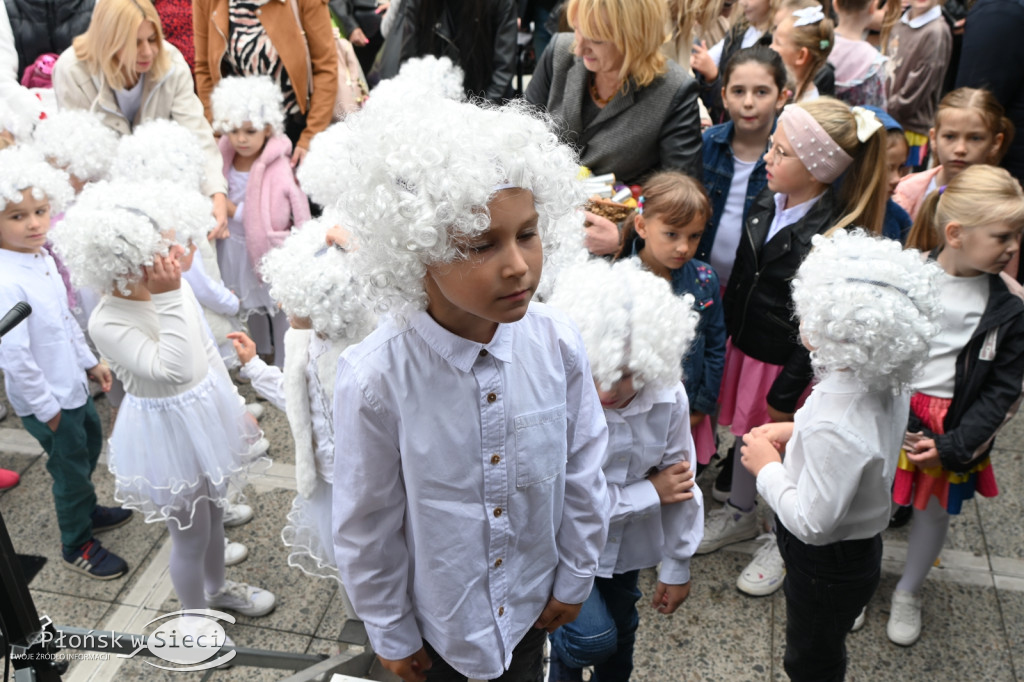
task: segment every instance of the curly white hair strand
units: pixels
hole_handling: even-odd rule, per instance
[[[38,123],[33,134],[33,145],[49,160],[84,182],[94,182],[107,176],[118,145],[118,137],[116,132],[102,123],[96,115],[84,110],[63,110],[52,114]]]
[[[112,178],[128,181],[171,181],[189,188],[199,190],[204,179],[204,154],[197,137],[193,132],[176,122],[165,119],[155,119],[137,127],[132,135],[122,137],[118,145],[117,154],[111,169]]]
[[[0,150],[0,207],[2,211],[8,204],[22,202],[25,198],[22,192],[32,189],[32,195],[36,200],[49,199],[52,213],[60,212],[73,196],[73,190],[67,173],[51,165],[38,150],[31,146],[23,144]]]
[[[232,76],[221,79],[211,94],[212,126],[215,132],[229,133],[244,126],[247,122],[259,129],[269,126],[275,133],[280,134],[284,129],[284,118],[283,96],[280,87],[268,76]]]

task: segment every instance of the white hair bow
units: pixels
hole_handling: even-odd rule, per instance
[[[851,109],[857,125],[857,136],[859,141],[863,143],[867,141],[878,130],[883,127],[882,123],[874,113],[864,107],[856,106]]]
[[[795,18],[794,27],[798,27],[816,24],[825,19],[825,15],[823,9],[820,5],[803,8],[793,11],[793,17]]]

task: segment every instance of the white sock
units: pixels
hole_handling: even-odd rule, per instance
[[[936,497],[932,496],[925,511],[914,508],[913,515],[913,524],[910,530],[907,552],[907,559],[902,576],[895,589],[916,594],[921,587],[928,573],[940,553],[947,535],[950,519],[950,515],[942,506]]]

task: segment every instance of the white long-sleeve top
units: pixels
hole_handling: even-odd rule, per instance
[[[89,333],[96,347],[122,382],[127,393],[142,398],[158,398],[174,396],[188,391],[204,379],[211,368],[229,380],[226,369],[205,327],[201,310],[187,281],[182,280],[180,289],[153,295],[149,301],[128,300],[107,295],[102,298],[90,317]]]
[[[223,315],[236,315],[239,310],[239,298],[220,281],[212,278],[206,271],[203,258],[194,258],[191,267],[182,274],[183,279],[188,281],[198,302],[205,308]]]
[[[513,648],[530,629],[551,597],[569,604],[584,602],[590,591],[607,534],[608,493],[600,465],[607,445],[607,430],[582,341],[573,324],[560,312],[535,302],[521,321],[499,325],[491,342],[482,345],[450,333],[424,312],[414,314],[406,328],[386,320],[373,334],[341,354],[334,395],[336,443],[334,501],[335,550],[342,580],[377,654],[396,660],[416,653],[425,638],[454,669],[472,678],[498,678],[511,662]]]
[[[702,540],[704,511],[701,490],[695,486],[693,499],[662,506],[659,496],[648,476],[652,469],[660,470],[683,460],[690,461],[691,471],[696,471],[697,462],[689,422],[689,403],[683,386],[681,382],[673,388],[643,387],[625,408],[604,410],[610,434],[603,467],[608,486],[611,510],[608,540],[601,558],[598,575],[602,577],[650,567],[662,561],[658,579],[665,584],[679,585],[690,581],[690,559]]]
[[[42,422],[47,422],[63,409],[75,409],[85,404],[89,396],[88,382],[85,371],[98,364],[68,306],[66,289],[52,257],[45,252],[23,253],[0,248],[0,315],[4,314],[19,301],[27,301],[32,308],[32,314],[24,321],[7,333],[0,342],[0,367],[3,371],[7,395],[16,414],[23,417],[31,415]]]
[[[832,373],[815,386],[804,406],[796,413],[793,433],[783,463],[769,463],[757,475],[757,489],[789,531],[806,544],[824,545],[846,540],[871,538],[887,527],[890,515],[890,496],[909,410],[909,393],[894,395],[888,389],[868,390],[849,372],[838,371]]]

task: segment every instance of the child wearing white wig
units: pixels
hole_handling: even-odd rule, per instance
[[[91,477],[103,446],[103,432],[86,380],[87,373],[107,391],[111,384],[110,368],[98,361],[86,343],[82,330],[70,315],[67,294],[53,259],[43,250],[50,228],[50,210],[60,211],[74,195],[66,173],[51,166],[34,149],[24,146],[0,150],[0,315],[22,300],[32,306],[32,315],[6,334],[0,347],[0,368],[3,372],[7,398],[26,429],[47,452],[46,467],[53,479],[52,489],[65,566],[100,580],[116,579],[128,571],[125,561],[103,547],[93,534],[125,524],[131,517],[131,511],[99,506]],[[18,474],[0,468],[0,489],[18,484]]]
[[[266,284],[258,274],[259,262],[268,251],[282,243],[294,227],[299,227],[310,218],[308,199],[296,183],[290,160],[292,144],[283,131],[284,117],[281,89],[267,76],[223,78],[212,93],[213,129],[221,134],[219,145],[224,161],[223,172],[228,181],[229,236],[218,244],[218,257],[225,284],[240,296],[242,310],[261,356],[274,359],[275,366],[282,369],[284,361],[284,333],[288,327],[287,316],[275,306]]]
[[[226,608],[251,616],[263,615],[274,607],[274,595],[254,587],[225,579],[222,512],[230,483],[237,486],[252,465],[266,463],[267,444],[254,420],[246,412],[209,335],[204,331],[201,310],[181,272],[188,269],[198,240],[205,239],[212,223],[209,198],[171,183],[115,181],[87,186],[54,234],[55,242],[78,286],[89,286],[105,293],[90,318],[89,332],[95,344],[125,386],[126,395],[110,439],[109,467],[116,480],[115,498],[127,507],[144,512],[147,522],[165,522],[173,540],[169,573],[183,609]]]
[[[359,298],[343,244],[328,244],[328,233],[334,221],[320,217],[309,222],[266,256],[260,266],[272,295],[290,319],[291,327],[285,334],[286,358],[284,371],[263,362],[257,355],[254,342],[242,332],[231,334],[241,365],[241,376],[250,380],[256,391],[287,414],[295,444],[295,470],[297,490],[282,538],[289,550],[288,563],[313,576],[340,580],[334,555],[331,520],[334,467],[334,431],[332,404],[338,357],[346,347],[363,339],[376,326],[376,319]],[[356,617],[343,587],[341,593],[348,617]]]
[[[879,584],[882,552],[881,531],[887,527],[890,513],[889,498],[911,399],[907,385],[928,354],[929,341],[938,331],[937,267],[922,260],[920,252],[902,249],[897,241],[876,239],[859,230],[813,237],[813,249],[798,270],[792,286],[802,341],[810,351],[818,382],[793,422],[776,422],[754,428],[743,437],[742,464],[756,477],[757,489],[776,513],[777,542],[787,570],[783,587],[787,606],[785,669],[791,680],[841,680],[846,669],[845,637]]]
[[[690,427],[689,402],[681,380],[680,360],[694,339],[699,318],[692,295],[676,296],[666,280],[648,271],[634,258],[611,264],[599,259],[561,271],[549,304],[566,312],[581,329],[610,434],[603,462],[611,503],[609,538],[601,558],[594,589],[584,604],[579,619],[556,630],[551,636],[551,681],[582,681],[582,667],[593,666],[595,680],[628,680],[633,669],[633,648],[639,615],[635,604],[641,596],[638,584],[639,570],[661,564],[652,606],[665,616],[674,612],[690,593],[689,562],[703,535],[703,501],[700,489],[692,483],[697,460]]]
[[[396,96],[383,117],[368,109],[349,116],[323,144],[313,141],[308,162],[325,153],[334,159],[335,193],[325,189],[317,200],[336,206],[358,249],[352,255],[354,273],[376,311],[392,313],[369,337],[341,353],[334,397],[335,439],[334,545],[341,579],[383,665],[405,679],[539,679],[546,632],[573,620],[590,591],[607,534],[607,488],[600,468],[608,435],[581,337],[565,314],[533,302],[553,222],[571,216],[582,199],[573,151],[559,143],[544,121],[520,107],[480,107],[425,93],[411,101]]]

